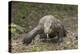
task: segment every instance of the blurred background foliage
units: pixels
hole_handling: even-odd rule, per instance
[[[28,32],[34,28],[35,27],[36,27],[40,18],[46,15],[53,15],[61,20],[65,19],[64,18],[64,16],[77,16],[77,7],[79,6],[75,5],[71,5],[59,4],[48,4],[44,3],[46,4],[42,3],[35,3],[27,2],[29,3],[25,2],[17,2],[13,1],[15,2],[11,2],[11,30],[12,36],[17,36],[22,33],[24,32]]]

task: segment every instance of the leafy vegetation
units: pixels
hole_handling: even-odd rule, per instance
[[[19,35],[20,33],[24,32],[24,28],[20,26],[13,23],[11,23],[11,32],[12,38],[16,39]]]
[[[37,3],[32,3],[28,2],[30,3],[22,2],[12,2],[11,5],[12,10],[11,8],[11,14],[12,22],[21,26],[22,27],[24,27],[26,31],[27,32],[31,30],[37,25],[40,18],[46,15],[49,15],[50,14],[55,16],[59,18],[60,19],[61,17],[61,19],[65,17],[63,16],[77,16],[77,5],[72,5],[58,4],[51,4]],[[35,24],[35,22],[36,22],[36,23]]]

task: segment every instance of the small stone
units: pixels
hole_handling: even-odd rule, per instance
[[[69,40],[66,44],[70,44]]]
[[[29,28],[32,28],[32,26],[29,26]]]

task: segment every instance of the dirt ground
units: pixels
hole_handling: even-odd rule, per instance
[[[20,52],[18,53],[22,52],[20,53],[25,52],[34,52],[38,51],[36,52],[43,51],[48,51],[61,50],[66,50],[71,49],[69,50],[73,49],[77,49],[78,47],[78,40],[77,27],[78,27],[77,24],[78,26],[77,21],[77,17],[69,17],[63,16],[65,17],[63,21],[64,24],[68,32],[66,38],[65,36],[63,42],[59,43],[60,42],[53,42],[47,41],[49,42],[42,42],[38,37],[34,37],[36,38],[27,46],[23,44],[22,43],[23,35],[25,34],[21,34],[19,38],[15,40],[12,39],[12,52],[14,53],[18,52],[16,53]]]

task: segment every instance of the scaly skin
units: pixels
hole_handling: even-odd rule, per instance
[[[58,39],[61,43],[62,41],[64,36],[66,36],[66,31],[64,27],[64,26],[60,20],[51,15],[47,15],[43,17],[42,17],[39,22],[38,26],[36,27],[27,34],[26,35],[23,40],[23,44],[27,44],[28,46],[29,42],[30,44],[33,38],[34,40],[34,37],[38,34],[43,34],[43,35],[39,37],[43,38],[46,38],[47,37],[47,33],[49,37],[47,38],[52,38],[56,36],[58,36]],[[46,37],[43,37],[44,36]]]

